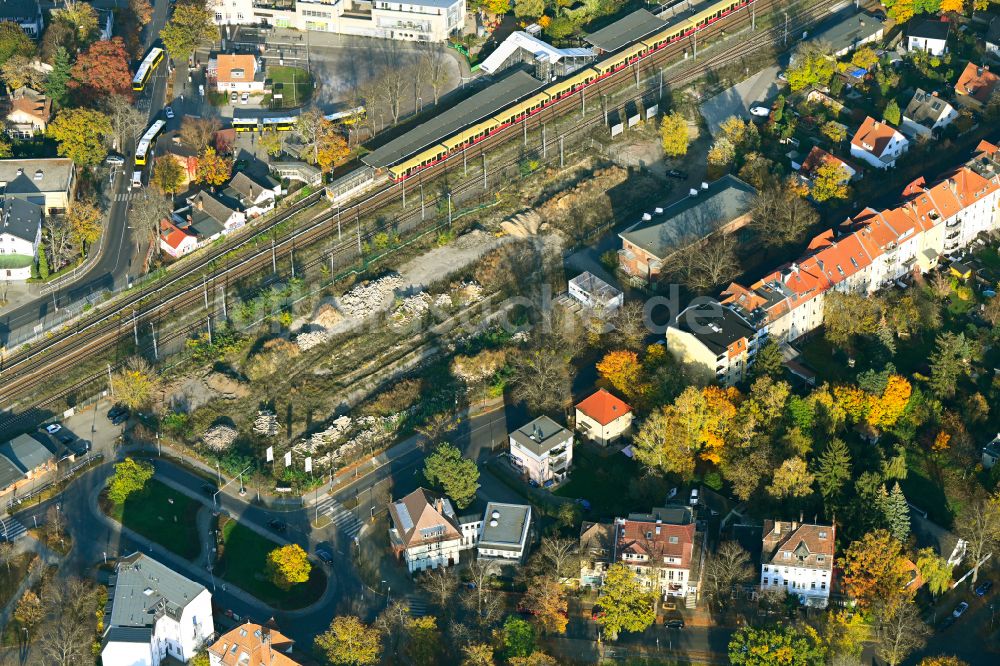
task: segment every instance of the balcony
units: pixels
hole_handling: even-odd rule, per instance
[[[549,460],[549,466],[551,471],[556,474],[561,474],[565,472],[568,468],[569,463],[567,458],[559,458],[561,459]]]
[[[960,231],[956,230],[956,231],[947,235],[946,236],[944,240],[949,241],[957,239],[960,235]]]
[[[963,223],[961,219],[952,219],[946,223],[946,229],[951,229],[959,226]]]

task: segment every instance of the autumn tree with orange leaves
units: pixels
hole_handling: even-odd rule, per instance
[[[847,594],[856,600],[860,608],[868,611],[876,601],[884,604],[902,600],[906,597],[903,589],[907,579],[901,543],[886,530],[879,529],[866,534],[860,539],[851,543],[839,563],[843,571],[842,581]]]
[[[196,182],[207,184],[214,186],[221,185],[229,180],[232,168],[232,161],[228,159],[218,155],[214,149],[210,147],[206,147],[200,156],[198,160],[196,171]]]
[[[565,586],[556,581],[542,576],[532,578],[522,602],[524,608],[530,610],[542,632],[546,634],[564,634],[568,623],[568,604]]]
[[[912,388],[908,380],[902,376],[893,374],[888,377],[885,388],[881,395],[875,395],[867,392],[856,386],[843,385],[834,387],[833,391],[834,399],[844,411],[850,421],[857,423],[865,422],[873,428],[887,428],[895,425],[904,412],[912,393]]]
[[[110,40],[94,42],[85,52],[81,53],[71,70],[71,79],[68,86],[87,103],[113,95],[119,95],[132,99],[132,75],[129,69],[128,58],[123,40],[118,36]]]
[[[640,393],[639,382],[642,369],[638,356],[635,352],[626,350],[609,351],[597,364],[596,368],[601,377],[607,381],[614,389],[624,395],[631,397]]]

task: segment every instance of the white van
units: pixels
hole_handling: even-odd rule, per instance
[[[142,171],[134,171],[132,177],[129,187],[129,189],[142,188]]]

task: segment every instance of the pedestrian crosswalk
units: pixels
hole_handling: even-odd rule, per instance
[[[20,522],[12,518],[0,519],[0,541],[15,541],[25,534],[28,530]]]
[[[363,528],[363,523],[350,511],[332,497],[327,497],[319,501],[316,509],[317,513],[327,515],[338,529],[351,538],[357,537]]]
[[[129,192],[116,193],[114,199],[117,202],[125,202],[130,200],[132,192],[128,191]]]

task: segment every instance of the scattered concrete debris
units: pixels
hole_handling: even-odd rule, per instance
[[[273,412],[269,410],[259,410],[255,419],[253,429],[255,433],[270,437],[276,436],[278,432],[278,422],[277,415]]]
[[[211,428],[203,434],[202,441],[206,447],[215,452],[223,452],[229,449],[237,439],[239,433],[236,429],[229,426],[220,424]]]

